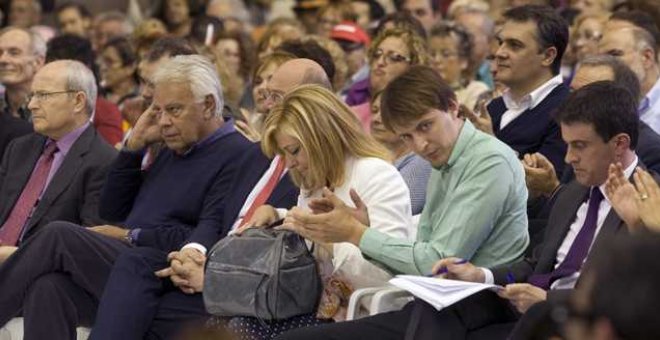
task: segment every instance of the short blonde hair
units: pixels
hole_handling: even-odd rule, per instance
[[[291,177],[295,184],[304,189],[312,191],[326,186],[333,188],[341,186],[346,178],[344,163],[348,157],[362,158],[367,157],[381,158],[390,161],[389,151],[364,132],[356,115],[332,92],[318,85],[304,85],[295,89],[287,95],[279,105],[275,106],[266,118],[264,132],[262,140],[262,148],[265,154],[272,158],[277,154],[283,155],[284,151],[277,146],[276,137],[278,133],[290,136],[300,143],[302,151],[306,153],[308,160],[308,174],[304,180],[296,171],[291,171]]]

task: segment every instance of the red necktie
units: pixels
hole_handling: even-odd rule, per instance
[[[0,229],[0,245],[14,246],[18,243],[21,233],[29,218],[33,209],[37,203],[46,183],[52,164],[54,157],[54,153],[58,151],[56,143],[52,141],[47,145],[38,161],[36,166],[22,192],[15,204],[9,216]]]
[[[285,162],[281,156],[277,161],[276,167],[273,173],[264,187],[257,196],[243,218],[241,222],[240,226],[242,226],[248,222],[252,217],[256,209],[264,204],[270,196],[272,192],[277,184],[285,168]]]

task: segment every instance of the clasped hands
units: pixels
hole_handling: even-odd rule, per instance
[[[355,208],[348,206],[328,188],[323,188],[322,198],[312,199],[309,204],[310,212],[298,207],[289,210],[282,224],[275,228],[279,230],[289,230],[297,233],[305,238],[314,242],[325,243],[350,242],[358,246],[363,233],[369,227],[369,220],[367,207],[355,190],[351,189],[349,193]],[[259,208],[249,222],[244,225],[236,234],[240,234],[244,230],[251,227],[264,227],[276,222],[278,218],[274,208],[266,205]]]
[[[204,283],[204,265],[206,261],[206,256],[196,249],[192,248],[183,248],[182,250],[173,252],[167,255],[170,266],[155,272],[156,276],[164,279],[169,278],[176,287],[186,294],[192,294],[202,292]]]
[[[527,283],[512,283],[507,285],[496,293],[501,297],[509,301],[520,313],[524,313],[533,305],[547,299],[547,291]],[[434,266],[432,272],[437,273],[443,271],[444,273],[438,277],[456,280],[481,283],[485,283],[485,274],[481,269],[468,262],[463,263],[460,259],[454,257],[450,257],[438,261]]]

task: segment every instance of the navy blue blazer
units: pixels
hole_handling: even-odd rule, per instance
[[[554,118],[554,112],[568,96],[569,90],[567,86],[561,84],[551,91],[549,95],[540,103],[532,109],[524,112],[504,127],[504,129],[500,129],[500,125],[503,115],[507,110],[502,97],[495,98],[487,107],[492,119],[495,136],[515,150],[521,159],[525,154],[539,152],[546,156],[554,166],[559,178],[565,165],[564,160],[566,152],[566,146],[561,137],[560,129]]]

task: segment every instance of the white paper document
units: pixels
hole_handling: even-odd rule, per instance
[[[483,290],[490,289],[496,291],[504,287],[492,284],[477,283],[437,278],[409,275],[398,275],[389,281],[389,283],[399,288],[406,290],[418,298],[424,300],[438,310],[442,309]]]

